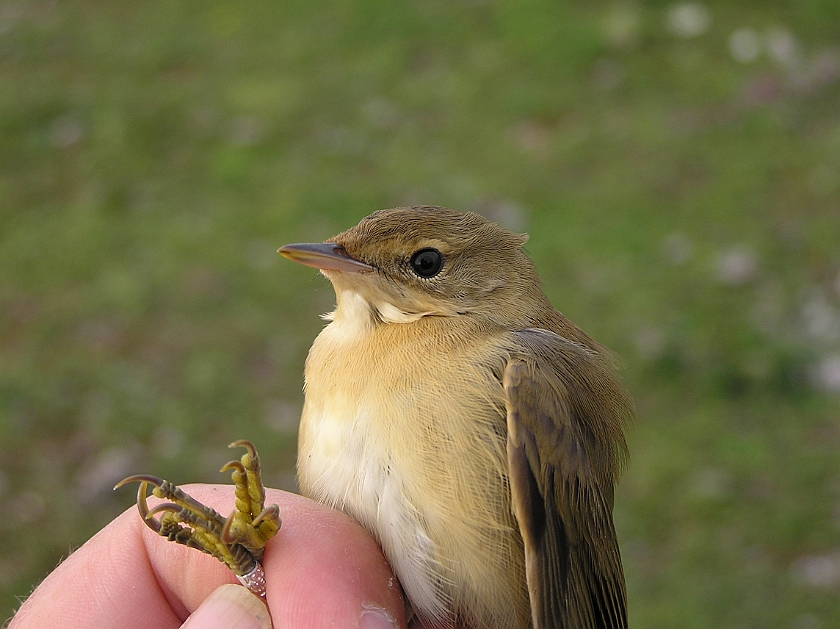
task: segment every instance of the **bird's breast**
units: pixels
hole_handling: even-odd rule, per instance
[[[326,327],[311,349],[306,368],[306,398],[299,438],[298,474],[302,492],[352,515],[379,540],[415,609],[424,617],[444,623],[468,607],[476,618],[495,618],[487,627],[519,627],[528,613],[521,542],[511,514],[505,452],[503,388],[496,375],[505,353],[493,339],[431,338],[415,324],[383,325],[366,333],[347,335],[336,322]]]

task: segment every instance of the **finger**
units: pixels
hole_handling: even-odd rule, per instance
[[[23,629],[60,625],[68,629],[87,627],[93,628],[118,626],[130,629],[153,626],[163,629],[177,629],[182,621],[170,606],[157,582],[148,557],[142,535],[144,527],[134,508],[123,513],[72,554],[47,577],[24,603],[11,622],[10,628]]]
[[[245,588],[237,585],[228,584],[219,587],[198,607],[181,627],[181,629],[272,629],[268,611],[264,603]]]
[[[267,599],[276,629],[305,629],[329,626],[369,629],[405,627],[405,607],[399,585],[379,546],[359,524],[344,514],[299,496],[287,495],[281,505],[282,529],[267,548],[263,563],[267,574]]]

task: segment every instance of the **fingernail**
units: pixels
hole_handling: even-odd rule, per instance
[[[182,626],[181,629],[271,629],[271,620],[267,609],[264,603],[245,588],[238,585],[228,584],[219,587],[196,609]]]
[[[383,609],[378,607],[371,606],[363,608],[362,614],[359,623],[359,629],[397,629],[396,621]]]

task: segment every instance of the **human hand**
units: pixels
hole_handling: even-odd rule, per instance
[[[25,629],[48,626],[72,629],[78,627],[170,628],[209,629],[222,626],[249,629],[269,627],[259,600],[240,586],[216,589],[223,585],[237,583],[232,573],[212,557],[169,542],[146,528],[133,507],[116,518],[54,570],[21,607],[8,629]],[[276,629],[334,626],[366,629],[405,628],[405,610],[399,586],[378,545],[360,525],[347,516],[306,498],[267,488],[267,502],[279,504],[283,523],[279,534],[268,543],[263,560],[267,585],[266,604]],[[225,514],[233,509],[233,488],[222,485],[194,485],[184,487],[193,497]]]

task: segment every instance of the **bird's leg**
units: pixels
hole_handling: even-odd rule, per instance
[[[147,475],[135,475],[122,480],[116,487],[132,482],[140,482],[136,504],[141,516],[148,527],[167,539],[208,553],[229,566],[243,584],[260,596],[264,596],[265,588],[260,561],[268,540],[276,534],[281,524],[278,505],[264,506],[265,493],[261,478],[259,460],[256,450],[251,442],[243,440],[232,443],[230,447],[244,447],[246,451],[239,460],[227,463],[221,471],[231,471],[235,489],[236,509],[226,520],[213,509],[197,501],[169,481]],[[147,490],[152,485],[152,495],[167,501],[150,509],[147,503]]]

